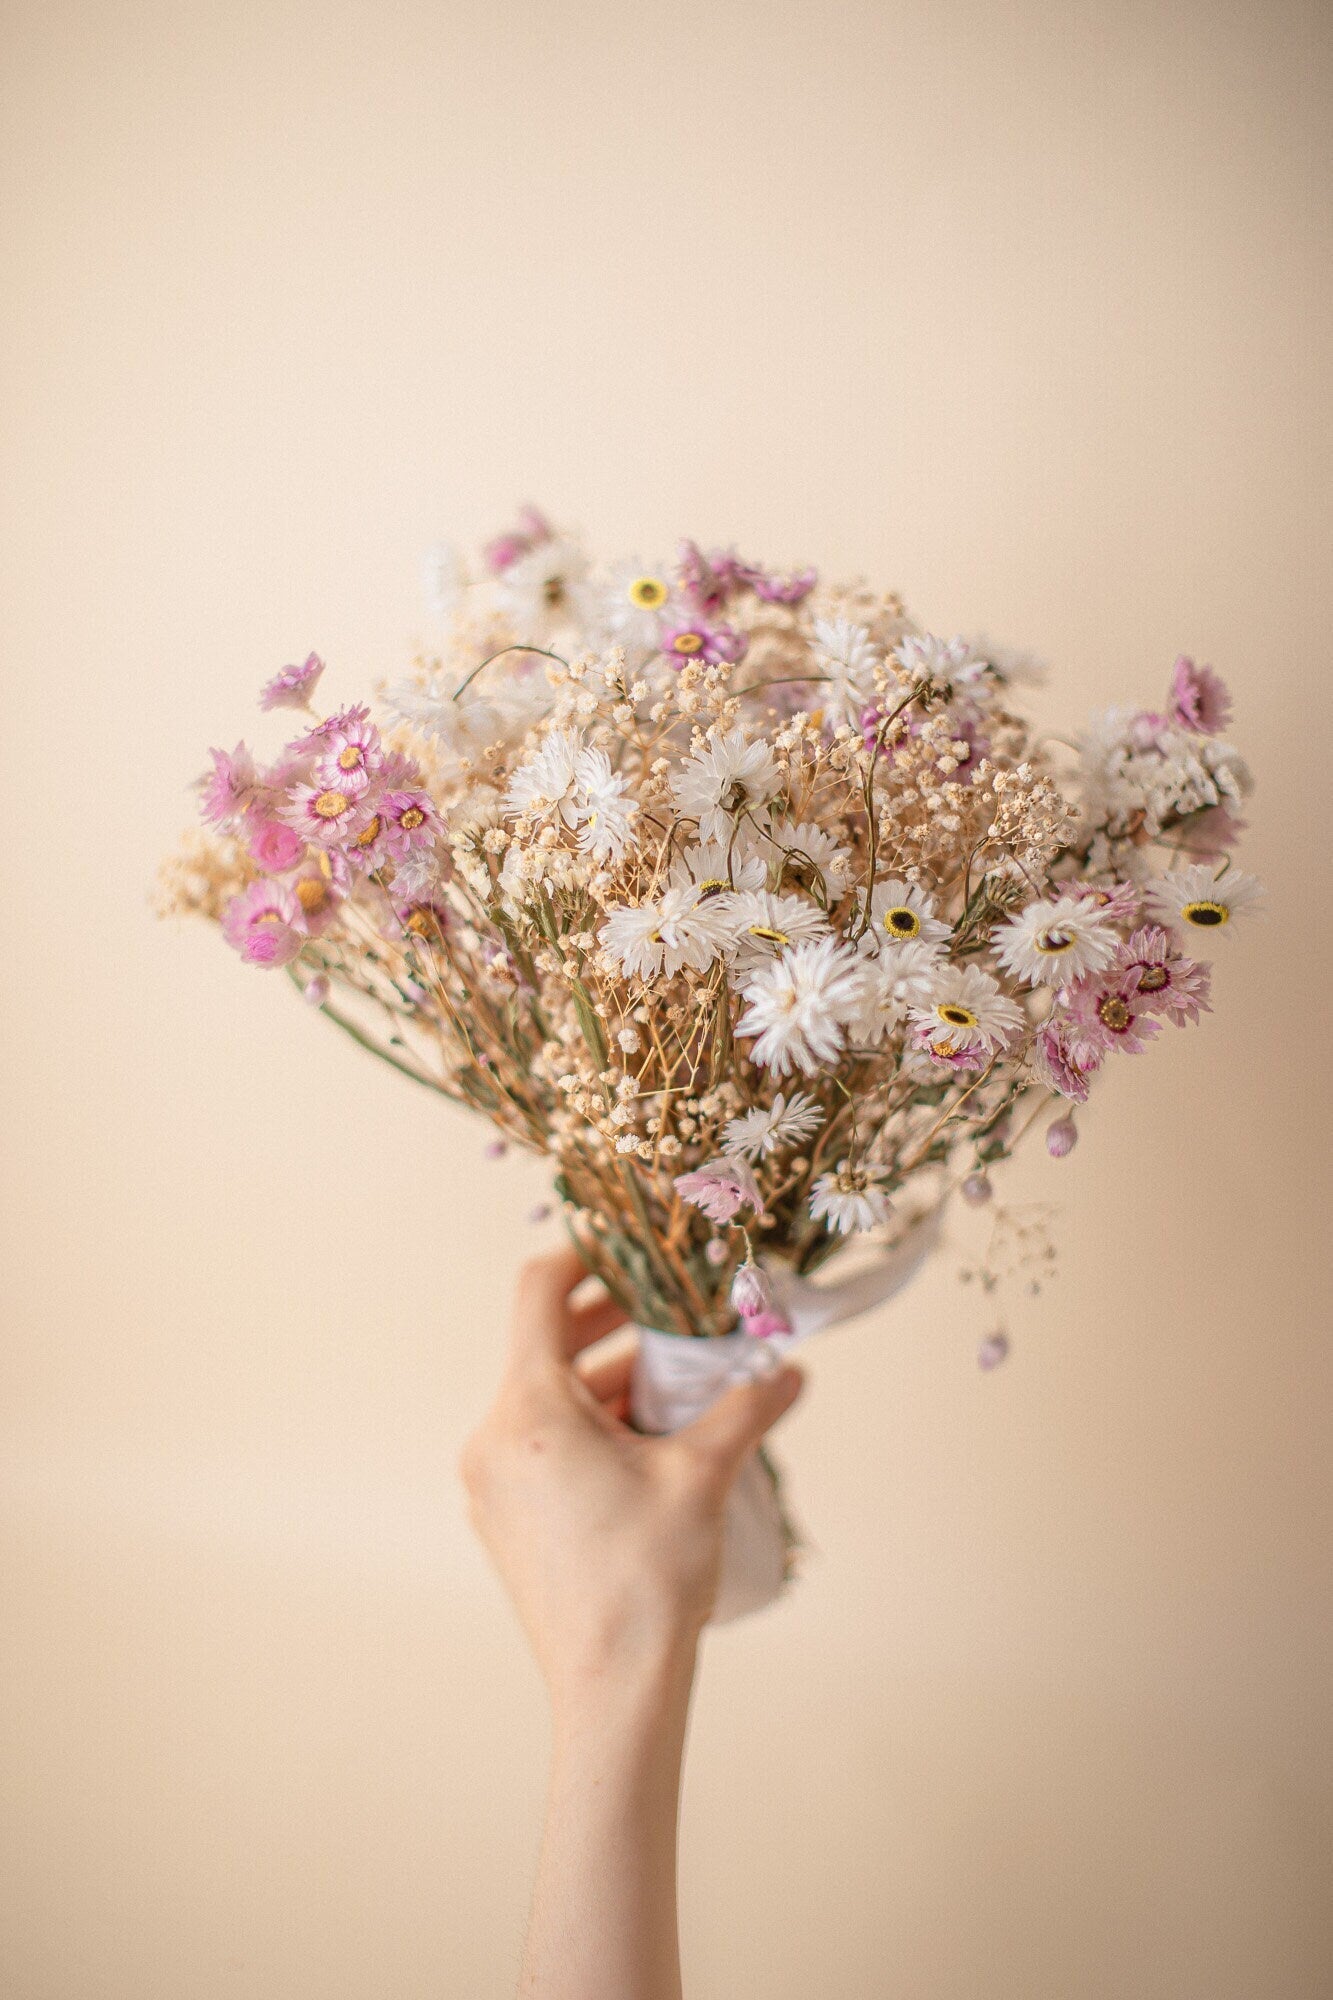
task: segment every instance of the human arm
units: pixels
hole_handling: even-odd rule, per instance
[[[725,1500],[740,1466],[798,1394],[801,1376],[790,1367],[734,1388],[691,1426],[669,1438],[642,1437],[625,1423],[631,1355],[575,1366],[576,1357],[624,1319],[609,1300],[578,1306],[570,1297],[585,1273],[570,1251],[529,1264],[520,1278],[509,1358],[497,1401],[464,1452],[462,1468],[475,1524],[509,1590],[549,1690],[553,1725],[551,1784],[520,1988],[521,2000],[680,2000],[675,1855],[681,1769],[698,1642],[719,1584]]]

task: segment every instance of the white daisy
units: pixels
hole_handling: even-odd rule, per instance
[[[671,601],[672,594],[667,567],[661,564],[627,561],[616,565],[611,572],[601,598],[602,623],[609,641],[632,651],[656,651],[660,644],[664,615]]]
[[[1092,972],[1103,970],[1115,955],[1120,939],[1100,908],[1087,897],[1066,896],[1032,903],[993,932],[990,943],[1000,964],[1016,976],[1034,985],[1064,987]]]
[[[765,741],[749,742],[739,727],[721,738],[711,737],[703,751],[691,757],[672,778],[672,793],[681,817],[698,822],[700,842],[727,842],[735,814],[767,803],[780,788],[780,771]]]
[[[950,936],[950,926],[936,917],[934,901],[917,885],[895,878],[875,884],[871,894],[868,924],[862,939],[863,948],[898,948],[914,942],[941,943]]]
[[[1234,917],[1257,913],[1264,900],[1263,886],[1252,876],[1231,868],[1218,875],[1208,863],[1168,872],[1147,886],[1144,897],[1151,914],[1164,924],[1196,932],[1220,930],[1228,925]]]
[[[874,671],[882,656],[865,626],[843,619],[816,619],[814,625],[815,660],[818,673],[826,679],[816,690],[815,708],[821,708],[837,722],[845,721],[857,729],[864,711],[875,698]]]
[[[806,896],[757,890],[719,895],[715,905],[720,923],[725,926],[729,953],[741,971],[781,951],[828,934],[829,921],[819,906]]]
[[[662,973],[669,978],[687,966],[701,972],[718,956],[723,942],[718,922],[709,905],[699,906],[689,888],[672,884],[657,901],[611,909],[598,937],[607,954],[617,960],[626,975],[647,979]]]
[[[583,745],[579,734],[572,730],[550,730],[542,739],[536,751],[513,772],[506,797],[506,806],[510,811],[538,818],[557,816],[569,827],[576,826],[579,816],[579,766]]]
[[[825,1115],[813,1099],[800,1092],[794,1092],[789,1100],[779,1091],[769,1107],[758,1106],[727,1122],[720,1135],[725,1153],[743,1157],[753,1163],[778,1151],[811,1138],[824,1122]]]
[[[697,902],[712,901],[731,892],[761,889],[766,881],[767,871],[763,860],[754,847],[747,828],[741,828],[736,839],[728,845],[713,843],[692,845],[672,866],[672,882],[693,887]]]
[[[543,645],[559,634],[583,623],[586,617],[588,559],[581,549],[569,538],[553,536],[510,564],[496,581],[497,596],[518,641]]]
[[[947,1046],[953,1050],[981,1047],[989,1051],[1006,1043],[1024,1027],[1024,1017],[1019,1007],[1002,992],[997,982],[977,966],[948,964],[939,971],[928,1004],[911,1006],[912,1019],[937,1047]]]
[[[614,772],[606,751],[586,748],[578,756],[576,767],[576,805],[580,847],[599,861],[618,860],[632,839],[632,823],[639,810],[638,802],[630,795],[627,778]]]
[[[959,635],[947,640],[933,635],[926,634],[907,637],[898,643],[895,656],[905,672],[915,681],[927,678],[938,683],[967,683],[975,681],[985,673],[988,662],[977,654],[969,640]]]
[[[755,1041],[751,1059],[781,1077],[797,1066],[809,1075],[834,1062],[842,1045],[844,1020],[860,998],[859,968],[852,950],[831,937],[797,946],[755,972],[743,990],[749,1008],[736,1027],[737,1035]]]
[[[794,822],[784,819],[777,822],[771,830],[771,838],[786,858],[783,873],[817,877],[826,896],[835,901],[846,890],[849,874],[849,851],[839,845],[831,832],[813,822]]]
[[[847,1016],[847,1037],[850,1045],[859,1048],[874,1048],[901,1026],[906,1012],[906,1003],[897,990],[900,983],[895,975],[899,951],[885,953],[879,957],[862,957],[859,961],[858,993],[855,1003],[849,1006]],[[935,952],[938,958],[938,947],[925,947]],[[902,947],[904,953],[912,948]]]
[[[839,1162],[836,1172],[825,1173],[813,1184],[809,1211],[815,1220],[823,1219],[831,1232],[848,1234],[865,1231],[884,1224],[891,1214],[891,1203],[879,1184],[888,1176],[884,1168],[850,1165],[846,1160]]]

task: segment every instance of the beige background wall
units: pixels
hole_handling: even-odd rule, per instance
[[[509,1284],[544,1177],[535,1163],[482,1166],[483,1131],[372,1065],[203,931],[154,926],[144,895],[207,742],[234,742],[260,679],[314,645],[344,698],[398,665],[420,632],[417,554],[437,533],[482,534],[531,496],[614,552],[663,550],[683,531],[898,584],[925,621],[1026,642],[1056,663],[1043,711],[1075,725],[1095,701],[1155,698],[1179,648],[1224,670],[1262,783],[1250,856],[1273,887],[1270,921],[1221,953],[1214,1018],[1107,1080],[1071,1162],[1026,1161],[1013,1190],[1061,1206],[1062,1282],[1009,1314],[1014,1357],[992,1378],[973,1359],[988,1316],[942,1269],[893,1311],[827,1341],[782,1446],[817,1553],[788,1603],[709,1646],[684,1809],[684,1908],[690,2000],[1313,2000],[1333,1985],[1327,1116],[1329,842],[1314,803],[1329,760],[1329,13],[1318,4],[687,4],[41,5],[5,9],[3,81],[5,446],[0,552],[5,710],[4,1246],[0,1989],[14,2000],[404,2000],[509,1991],[539,1814],[545,1722],[534,1676],[460,1515],[452,1462],[494,1379]]]

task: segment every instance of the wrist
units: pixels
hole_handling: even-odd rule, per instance
[[[589,1726],[604,1739],[610,1730],[630,1739],[685,1721],[697,1664],[698,1630],[670,1625],[660,1630],[635,1628],[602,1634],[547,1674],[556,1737],[576,1737]]]

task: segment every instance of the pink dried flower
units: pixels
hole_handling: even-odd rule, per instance
[[[424,790],[404,790],[387,791],[378,799],[378,811],[382,820],[387,851],[394,861],[401,862],[412,852],[431,847],[442,830],[441,821],[432,800]]]
[[[231,754],[211,748],[212,770],[202,782],[200,809],[205,820],[219,827],[231,826],[250,809],[260,795],[261,787],[253,756],[242,741]]]
[[[1127,1053],[1141,1053],[1160,1030],[1161,1023],[1152,1017],[1133,985],[1126,981],[1093,975],[1067,990],[1060,1013],[1070,1055],[1081,1070],[1087,1070],[1112,1049]]]
[[[999,1366],[1007,1357],[1009,1352],[1009,1342],[1007,1336],[1003,1331],[997,1330],[983,1339],[978,1350],[978,1365],[986,1373]]]
[[[1078,1131],[1072,1115],[1066,1114],[1053,1121],[1046,1130],[1045,1141],[1047,1153],[1054,1159],[1064,1158],[1074,1149],[1078,1139]]]
[[[1197,1021],[1202,1011],[1210,1011],[1211,969],[1177,951],[1169,933],[1160,926],[1150,925],[1137,930],[1122,948],[1108,976],[1131,986],[1143,1011],[1161,1014],[1179,1026]]]
[[[260,868],[271,874],[286,872],[298,862],[304,851],[303,841],[293,829],[275,818],[253,816],[245,828],[247,844],[251,854]]]
[[[764,602],[794,605],[801,603],[814,587],[818,579],[816,570],[812,568],[784,577],[766,571],[758,565],[743,564],[738,566],[737,573],[740,580],[751,588]]]
[[[313,976],[303,987],[303,999],[313,1007],[321,1007],[328,998],[330,990],[330,982],[324,974]]]
[[[553,528],[537,508],[529,505],[520,509],[518,526],[492,539],[483,549],[483,560],[493,575],[501,575],[523,557],[554,538]]]
[[[490,1160],[499,1160],[506,1155],[508,1149],[506,1140],[497,1138],[487,1142],[483,1149],[484,1157]]]
[[[790,1334],[793,1330],[789,1319],[778,1310],[770,1310],[743,1318],[741,1331],[747,1336],[761,1338]]]
[[[705,1259],[711,1267],[718,1268],[726,1262],[730,1253],[726,1242],[719,1238],[711,1238],[705,1246],[704,1251]]]
[[[1140,913],[1141,893],[1134,883],[1126,881],[1092,883],[1068,885],[1069,892],[1082,900],[1091,902],[1110,923],[1116,926],[1134,922]]]
[[[694,660],[711,665],[737,662],[743,657],[749,638],[726,624],[710,624],[699,618],[673,624],[667,628],[662,638],[660,650],[670,663],[679,669]]]
[[[230,900],[222,916],[222,934],[247,963],[269,968],[285,965],[298,955],[308,936],[297,897],[288,889],[270,880],[259,880]]]
[[[1227,727],[1232,713],[1231,699],[1226,685],[1209,665],[1198,666],[1189,657],[1181,655],[1175,662],[1170,691],[1170,718],[1181,727],[1197,734],[1214,735]]]
[[[301,709],[306,707],[324,670],[324,663],[313,651],[301,665],[287,666],[269,680],[260,692],[259,705],[264,712],[279,709]]]
[[[311,938],[321,936],[333,921],[350,880],[349,872],[339,857],[322,855],[310,861],[287,885],[299,903],[303,922]]]
[[[1033,1065],[1038,1078],[1050,1089],[1076,1103],[1086,1103],[1089,1094],[1086,1076],[1100,1066],[1100,1053],[1094,1060],[1084,1063],[1075,1060],[1064,1026],[1058,1021],[1047,1024],[1037,1036],[1033,1050]]]
[[[769,1310],[772,1305],[772,1287],[765,1273],[754,1262],[748,1262],[740,1267],[733,1280],[730,1296],[732,1306],[744,1318],[752,1318]]]
[[[340,846],[364,832],[374,815],[363,806],[358,790],[342,786],[308,783],[295,786],[287,803],[280,810],[281,818],[307,841],[323,848]]]
[[[695,1205],[712,1221],[722,1224],[729,1223],[743,1206],[748,1204],[757,1212],[762,1209],[762,1200],[753,1174],[747,1163],[734,1157],[720,1157],[704,1163],[697,1170],[675,1177],[674,1187],[682,1199]]]
[[[377,772],[382,761],[379,731],[362,710],[350,710],[332,718],[321,727],[322,746],[316,775],[323,784],[346,792],[363,792]]]

